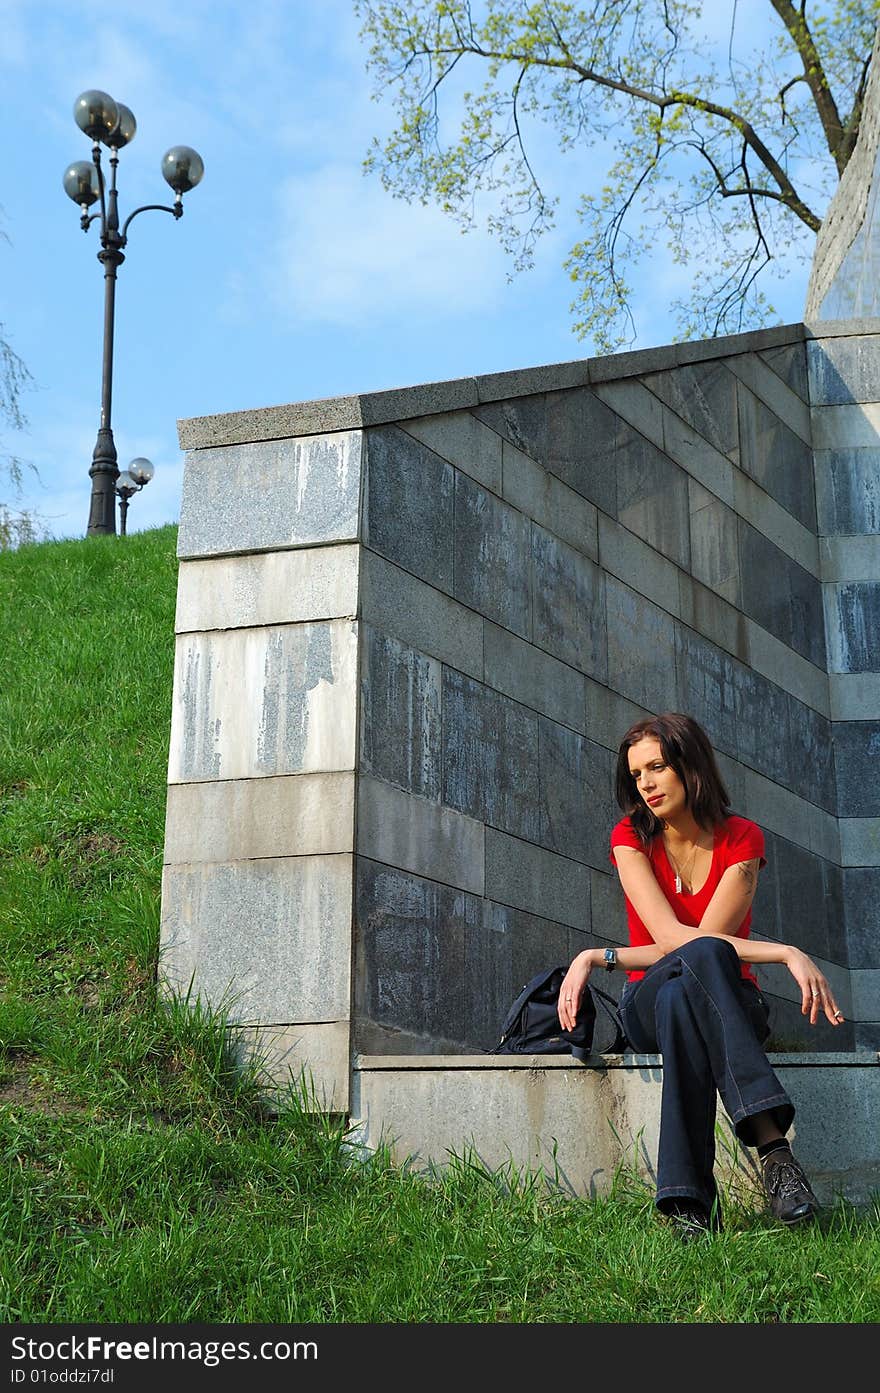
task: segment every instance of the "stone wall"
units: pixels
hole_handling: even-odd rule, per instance
[[[880,1049],[880,800],[875,773],[880,755],[880,323],[858,325],[850,321],[835,325],[816,324],[808,347],[821,566],[828,639],[828,665],[833,729],[847,951],[852,984],[856,1044]]]
[[[766,968],[776,1046],[846,1049],[876,1041],[878,984],[868,919],[877,859],[841,859],[841,829],[850,848],[877,839],[869,790],[845,773],[843,822],[839,823],[835,749],[848,770],[877,729],[870,636],[857,644],[876,592],[864,570],[865,539],[832,540],[827,509],[868,508],[866,445],[850,442],[838,458],[832,401],[811,407],[806,329],[796,327],[393,392],[181,422],[181,441],[188,450],[179,544],[181,567],[163,922],[163,976],[219,999],[228,989],[243,1034],[259,1026],[278,1066],[305,1059],[344,1107],[350,1050],[364,1055],[462,1053],[491,1047],[506,1006],[527,976],[589,944],[625,941],[624,905],[608,856],[614,755],[623,730],[640,715],[671,708],[691,711],[713,737],[736,809],[761,823],[769,846],[753,917],[757,934],[799,942],[822,963],[849,1018],[842,1030],[804,1028],[788,972]],[[809,348],[814,383],[842,344],[833,331]],[[875,372],[875,340],[857,335],[867,375]],[[837,613],[847,616],[847,669],[841,667]],[[813,469],[813,431],[823,440]]]

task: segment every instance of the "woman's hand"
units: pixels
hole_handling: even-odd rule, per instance
[[[558,1018],[563,1029],[570,1030],[575,1026],[577,1015],[590,974],[597,961],[598,950],[589,949],[583,951],[574,958],[561,985],[558,1003]]]
[[[787,946],[784,961],[802,992],[802,1014],[809,1014],[810,1024],[815,1025],[822,1010],[832,1025],[839,1026],[844,1022],[844,1018],[838,1007],[829,983],[825,977],[815,964],[805,953],[793,946]]]

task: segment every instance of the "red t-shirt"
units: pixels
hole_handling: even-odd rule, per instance
[[[645,848],[627,817],[618,822],[612,830],[610,858],[615,865],[614,848],[618,846],[633,847],[647,856],[659,885],[681,923],[693,927],[699,925],[723,874],[731,865],[758,857],[762,867],[766,864],[763,832],[753,821],[731,814],[725,822],[716,828],[712,860],[708,877],[704,885],[694,894],[677,893],[675,889],[675,874],[667,856],[662,836],[658,834]],[[630,946],[646,946],[655,942],[638,916],[629,899],[625,897],[629,932]],[[752,918],[750,907],[735,936],[748,938]],[[742,962],[742,977],[758,984],[752,965]],[[630,980],[638,980],[645,975],[644,970],[632,970],[627,973]]]

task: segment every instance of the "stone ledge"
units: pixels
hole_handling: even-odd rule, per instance
[[[697,340],[592,358],[365,393],[178,420],[178,437],[182,449],[191,450],[357,429],[474,407],[491,401],[603,382],[697,362],[804,341],[803,325],[791,324],[704,340]],[[828,335],[825,325],[817,337]],[[879,329],[879,321],[870,321]]]
[[[568,1068],[579,1069],[662,1069],[662,1057],[658,1054],[621,1054],[609,1055],[593,1054],[583,1063],[566,1054],[496,1055],[363,1055],[354,1055],[354,1071],[411,1070],[409,1071],[488,1069],[502,1070],[527,1068],[533,1070]],[[880,1051],[862,1052],[806,1052],[772,1053],[767,1056],[772,1066],[817,1067],[839,1066],[880,1067]]]
[[[510,1165],[544,1175],[552,1186],[563,1185],[569,1194],[591,1196],[609,1192],[622,1165],[635,1171],[650,1189],[654,1189],[663,1075],[659,1055],[598,1056],[583,1066],[567,1056],[359,1056],[351,1075],[351,1142],[369,1151],[386,1145],[395,1161],[442,1169],[453,1156],[474,1156],[491,1170]],[[880,1053],[872,1051],[861,1054],[770,1054],[769,1059],[796,1106],[792,1143],[822,1205],[842,1198],[862,1205],[880,1190],[880,1168],[873,1119],[880,1096]],[[720,1108],[716,1170],[731,1195],[742,1195],[758,1206],[764,1202],[753,1152],[739,1143]]]

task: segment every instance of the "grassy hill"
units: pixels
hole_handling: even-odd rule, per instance
[[[307,1115],[296,1103],[268,1117],[253,1079],[236,1073],[226,1054],[222,1021],[203,1008],[158,1002],[155,989],[176,580],[176,529],[169,527],[127,537],[35,545],[0,555],[0,1013],[0,1321],[7,1322],[872,1322],[880,1317],[880,1204],[859,1212],[841,1203],[805,1233],[788,1233],[731,1195],[725,1196],[725,1234],[686,1249],[654,1218],[650,1193],[624,1172],[610,1198],[585,1202],[513,1173],[490,1174],[466,1156],[435,1177],[354,1154],[341,1125]]]

